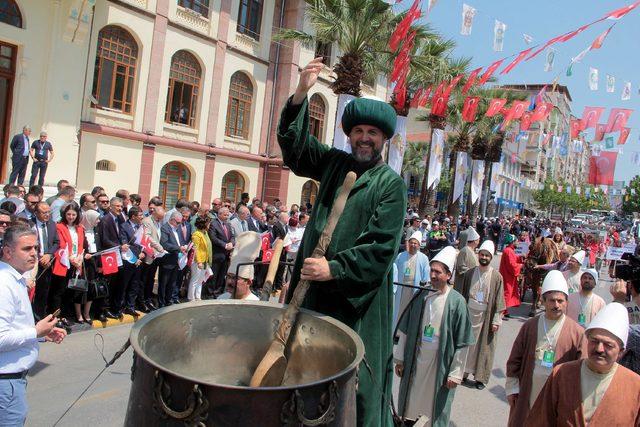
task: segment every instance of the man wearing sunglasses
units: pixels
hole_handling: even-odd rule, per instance
[[[35,223],[36,213],[35,214],[37,204],[39,203],[40,199],[37,194],[27,193],[24,197],[25,205],[25,209],[18,214],[17,217],[25,218],[29,223],[32,227]]]

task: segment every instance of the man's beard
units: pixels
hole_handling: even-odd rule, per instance
[[[377,150],[373,144],[362,144],[365,145],[369,145],[371,148],[371,154],[358,154],[358,143],[352,143],[351,145],[353,158],[362,166],[374,164],[378,163],[381,158],[381,151]]]
[[[486,266],[490,264],[491,260],[487,259],[479,259],[479,264],[482,266]]]

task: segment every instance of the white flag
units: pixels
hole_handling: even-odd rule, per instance
[[[602,144],[600,143],[594,143],[596,144],[592,144],[591,151],[592,156],[595,157],[599,157],[601,153],[602,149]]]
[[[70,266],[69,253],[67,248],[65,245],[65,247],[59,250],[60,262],[60,263],[68,269],[70,268]]]
[[[456,152],[456,172],[454,184],[453,197],[453,202],[457,201],[463,194],[467,175],[468,171],[468,154],[465,152]]]
[[[527,45],[531,44],[533,40],[533,37],[527,34],[523,34],[523,36],[524,40]]]
[[[500,162],[493,162],[491,172],[492,170],[490,181],[490,191],[496,191],[498,185],[499,177],[499,176],[501,172],[501,167],[502,163]]]
[[[397,116],[396,123],[396,132],[390,141],[389,147],[388,164],[399,176],[402,169],[404,152],[406,147],[406,121],[407,117],[401,116]]]
[[[546,58],[544,70],[545,72],[549,72],[552,71],[555,57],[555,50],[551,48],[549,48],[546,54]]]
[[[505,33],[507,28],[506,24],[503,23],[495,19],[494,32],[493,50],[499,52],[503,51],[503,45]]]
[[[484,160],[473,160],[472,180],[471,185],[471,201],[474,205],[480,197],[482,190],[482,185],[484,178]]]
[[[462,20],[461,35],[470,35],[472,30],[474,15],[475,17],[476,10],[472,7],[466,4],[463,4],[462,16]]]
[[[334,131],[334,135],[333,146],[339,149],[348,153],[351,153],[351,146],[347,136],[342,129],[341,120],[345,108],[348,103],[355,99],[355,97],[351,95],[345,94],[339,94],[338,99],[336,121]]]
[[[432,135],[432,140],[430,150],[430,158],[428,170],[427,188],[431,188],[433,186],[437,186],[440,180],[443,162],[444,142],[444,131],[441,129],[434,129]]]
[[[631,82],[625,82],[622,93],[621,98],[621,100],[625,101],[626,100],[630,100],[631,96]]]
[[[589,80],[589,86],[590,90],[594,91],[598,90],[598,69],[597,69],[590,67]]]
[[[428,3],[428,11],[432,11],[431,10],[435,5],[437,1],[438,0],[429,0]]]
[[[607,80],[607,86],[606,90],[608,93],[612,93],[615,92],[615,77],[613,76],[608,75],[606,76]]]

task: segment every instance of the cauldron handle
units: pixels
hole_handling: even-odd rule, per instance
[[[312,427],[325,425],[331,422],[335,419],[335,411],[338,399],[338,388],[336,382],[332,380],[327,391],[329,396],[329,402],[324,413],[315,419],[308,419],[305,415],[305,404],[300,392],[296,389],[285,406],[291,407],[294,404],[296,408],[296,414],[299,422],[303,425]],[[326,394],[323,394],[321,400],[325,399]],[[319,410],[322,410],[321,405]]]
[[[207,411],[209,405],[207,400],[203,395],[201,390],[198,384],[194,384],[192,393],[187,400],[187,408],[183,411],[178,411],[171,409],[165,401],[163,390],[163,386],[167,388],[169,395],[171,391],[169,387],[165,382],[161,372],[155,370],[155,376],[156,382],[153,395],[156,406],[162,411],[163,415],[175,419],[185,421],[192,421]]]

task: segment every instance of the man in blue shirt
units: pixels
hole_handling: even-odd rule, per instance
[[[14,135],[11,141],[10,146],[12,154],[12,169],[9,180],[9,184],[15,184],[16,180],[19,185],[23,184],[26,173],[26,169],[28,164],[30,143],[29,138],[32,129],[26,125],[22,128],[22,133]]]
[[[32,143],[30,151],[30,155],[33,160],[29,185],[34,185],[36,177],[39,175],[38,180],[38,185],[43,186],[48,163],[52,161],[54,156],[54,153],[52,145],[47,139],[47,133],[43,131],[44,132],[40,132],[40,139]]]

